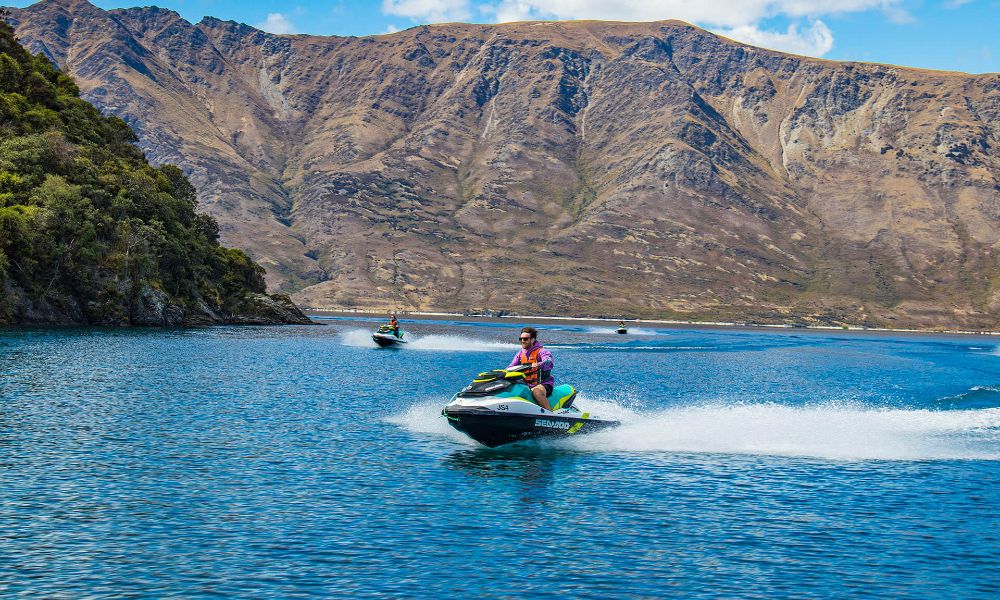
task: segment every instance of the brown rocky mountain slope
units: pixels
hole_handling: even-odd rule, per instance
[[[244,248],[269,271],[269,282],[308,306],[434,309],[494,308],[527,313],[824,321],[890,325],[1000,327],[1000,77],[809,59],[742,45],[680,22],[635,23],[567,22],[424,26],[389,35],[359,38],[271,35],[241,24],[207,18],[194,26],[167,9],[144,8],[103,11],[82,0],[47,0],[11,14],[21,41],[75,77],[87,99],[134,126],[150,159],[182,165],[200,191],[200,203],[223,225],[223,242]]]

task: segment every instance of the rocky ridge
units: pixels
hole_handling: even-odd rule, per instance
[[[209,18],[192,25],[169,10],[144,8],[103,11],[82,0],[47,0],[11,14],[20,40],[76,78],[85,98],[132,124],[150,160],[180,164],[198,188],[201,206],[220,221],[223,242],[245,249],[268,269],[269,282],[309,306],[464,310],[483,307],[527,313],[646,316],[939,327],[997,327],[1000,314],[1000,159],[1000,77],[804,58],[742,45],[683,23],[538,22],[497,25],[442,24],[364,38],[271,35],[244,25]]]
[[[287,295],[258,293],[249,293],[236,311],[229,312],[213,306],[201,299],[193,308],[148,285],[143,285],[128,303],[112,306],[84,306],[72,300],[55,303],[28,293],[20,287],[4,281],[0,288],[5,304],[11,307],[10,314],[0,315],[0,324],[33,325],[84,325],[162,327],[227,325],[258,325],[309,324],[314,323],[291,300]],[[92,317],[96,307],[106,316],[96,319]],[[124,288],[131,282],[122,282]]]

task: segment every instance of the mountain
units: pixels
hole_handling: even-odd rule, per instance
[[[97,109],[80,98],[75,83],[42,56],[32,56],[18,44],[9,25],[0,24],[0,324],[178,325],[183,324],[309,322],[287,297],[266,296],[262,268],[241,251],[219,246],[217,224],[211,217],[195,214],[195,191],[178,167],[168,165],[152,168],[134,145],[135,135],[120,118],[102,116]]]
[[[20,40],[76,78],[86,99],[131,124],[151,161],[179,164],[198,188],[200,208],[219,220],[223,242],[245,249],[268,270],[268,282],[308,306],[463,310],[481,308],[530,313],[942,327],[997,327],[1000,314],[1000,77],[803,58],[739,44],[684,23],[530,22],[495,25],[445,24],[362,38],[272,35],[241,24],[208,18],[194,25],[158,7],[104,11],[82,0],[47,0],[10,14]]]

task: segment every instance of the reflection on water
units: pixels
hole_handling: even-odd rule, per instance
[[[543,447],[520,445],[511,449],[484,449],[460,450],[447,455],[443,462],[446,467],[458,470],[472,476],[490,479],[510,479],[516,481],[521,487],[520,498],[522,502],[531,503],[543,500],[553,499],[552,489],[556,470],[560,462],[565,462]]]

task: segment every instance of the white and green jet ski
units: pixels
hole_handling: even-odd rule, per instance
[[[524,382],[526,365],[480,373],[472,383],[456,394],[442,411],[450,425],[485,446],[494,447],[523,440],[549,436],[569,436],[587,433],[620,425],[618,421],[601,419],[574,406],[577,391],[570,385],[556,385],[549,399],[552,411],[544,409],[534,402],[530,389]]]
[[[405,344],[406,342],[403,338],[403,334],[401,331],[398,336],[397,336],[393,327],[389,325],[381,325],[378,329],[372,336],[373,341],[381,347],[387,347]]]

